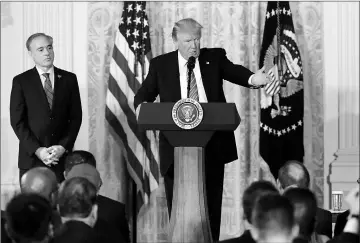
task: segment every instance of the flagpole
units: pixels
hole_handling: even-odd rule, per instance
[[[132,210],[132,215],[133,219],[132,228],[132,243],[136,243],[137,241],[137,202],[137,186],[134,180],[132,180],[132,203],[133,201]]]

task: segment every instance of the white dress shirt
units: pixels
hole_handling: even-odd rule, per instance
[[[187,64],[187,60],[183,58],[179,51],[178,53],[178,57],[179,69],[180,79],[181,95],[181,99],[183,99],[187,98],[187,90],[188,82],[187,71],[188,73]],[[196,58],[195,65],[195,66],[193,70],[195,76],[198,92],[199,98],[199,102],[208,102],[207,99],[201,75],[199,63],[198,58]]]
[[[51,82],[52,88],[54,91],[54,85],[55,81],[54,76],[54,69],[53,65],[47,72],[45,72],[37,66],[36,67],[36,68],[39,74],[42,84],[43,88],[44,87],[46,78],[41,74],[48,73],[50,73],[49,77]]]

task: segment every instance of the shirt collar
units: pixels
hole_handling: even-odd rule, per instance
[[[36,67],[36,68],[40,76],[42,76],[43,72],[44,74],[45,72],[37,66]],[[50,77],[54,72],[54,66],[53,66],[46,72],[50,74]]]
[[[178,50],[178,58],[179,66],[182,67],[186,67],[188,61],[184,58],[183,57]],[[196,63],[198,58],[196,58],[195,63]]]

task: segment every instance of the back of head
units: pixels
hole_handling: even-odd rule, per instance
[[[185,18],[181,20],[180,20],[177,22],[175,24],[172,31],[172,36],[173,40],[177,41],[177,34],[181,32],[184,32],[191,33],[200,37],[201,37],[201,32],[202,26],[195,20],[191,18]]]
[[[96,202],[96,194],[97,192],[95,186],[85,178],[75,177],[64,181],[61,185],[59,190],[58,201],[58,205],[60,216],[63,217],[75,219],[83,219],[88,217],[91,213]]]
[[[286,198],[278,194],[273,193],[269,193],[265,195],[260,197],[259,197],[255,204],[252,214],[252,225],[254,226],[252,229],[252,234],[254,238],[257,242],[288,242],[293,240],[294,234],[294,225],[293,207],[290,201]]]
[[[96,169],[96,162],[95,158],[90,152],[81,150],[77,150],[72,152],[71,152],[66,156],[64,164],[66,174],[70,171],[73,166],[80,164],[89,164],[95,167]]]
[[[73,166],[71,170],[67,173],[66,180],[76,177],[80,177],[88,179],[96,188],[97,190],[101,188],[102,182],[100,175],[100,174],[97,169],[93,166],[89,164],[79,164],[74,166]]]
[[[296,186],[302,188],[308,188],[310,183],[310,176],[308,171],[304,165],[303,163],[294,160],[290,160],[285,163],[279,170],[278,177],[282,189],[284,189],[290,186]]]
[[[21,191],[24,193],[36,193],[44,197],[49,200],[51,200],[51,198],[52,194],[56,192],[58,188],[58,184],[57,179],[55,173],[48,168],[46,167],[35,167],[26,172],[21,178],[21,184],[20,182]]]
[[[244,212],[244,216],[246,220],[250,223],[252,222],[251,219],[251,213],[255,204],[256,201],[259,197],[264,195],[268,193],[278,193],[278,191],[274,185],[268,181],[255,181],[257,182],[253,182],[249,187],[248,186],[244,192],[242,200],[242,204]]]
[[[309,238],[314,231],[316,216],[317,208],[317,204],[315,195],[308,189],[304,188],[292,188],[285,191],[284,196],[290,200],[294,207],[294,215],[295,221],[299,226],[299,235]]]
[[[18,243],[23,242],[40,242],[44,241],[48,238],[49,234],[51,218],[52,214],[52,209],[50,204],[48,200],[37,194],[31,193],[22,193],[15,196],[9,202],[6,207],[6,229],[9,235],[14,241]]]

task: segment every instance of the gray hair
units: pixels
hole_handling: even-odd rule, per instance
[[[44,33],[34,33],[36,34],[32,34],[27,40],[26,43],[26,47],[29,52],[30,50],[30,46],[32,41],[36,38],[42,36],[48,39],[52,46],[53,42],[53,38],[51,36],[47,35]]]
[[[172,31],[172,36],[173,40],[177,41],[177,33],[185,29],[190,29],[194,32],[199,33],[201,37],[201,30],[203,27],[195,20],[191,18],[186,18],[181,20],[180,20],[177,22],[175,24]]]

